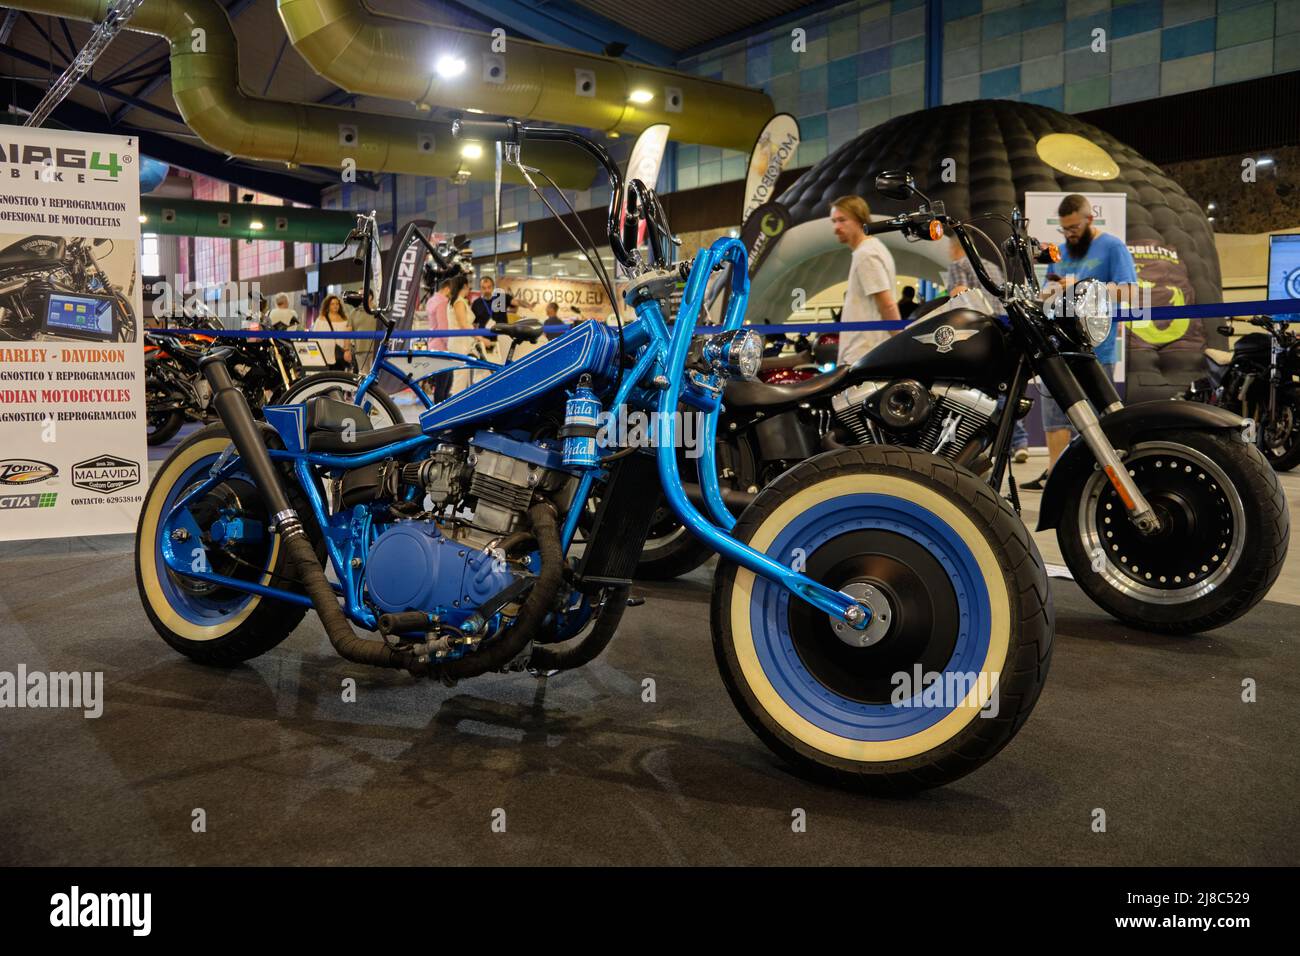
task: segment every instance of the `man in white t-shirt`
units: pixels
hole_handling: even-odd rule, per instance
[[[848,283],[841,318],[841,322],[898,321],[900,314],[894,296],[896,274],[894,262],[888,249],[880,240],[865,233],[865,227],[870,221],[869,205],[859,196],[845,196],[831,203],[831,223],[837,240],[849,246],[852,252]],[[890,332],[884,330],[840,331],[838,365],[852,364],[890,336]]]

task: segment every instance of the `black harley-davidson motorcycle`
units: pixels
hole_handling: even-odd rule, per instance
[[[189,327],[148,330],[145,334],[146,422],[148,445],[159,445],[171,439],[187,420],[201,422],[215,420],[211,390],[199,367],[199,360],[214,343],[216,337],[202,333],[223,328],[217,320],[203,318],[192,321]],[[232,379],[248,401],[255,414],[259,414],[263,404],[279,402],[294,384],[304,377],[304,370],[292,343],[284,340],[229,340],[231,348],[230,368]]]
[[[23,341],[55,339],[101,342],[133,342],[136,336],[136,317],[130,301],[135,275],[124,289],[113,284],[99,263],[99,252],[106,244],[112,252],[112,240],[33,235],[18,240],[0,250],[0,341]]]
[[[1109,334],[1113,318],[1104,285],[1085,279],[1067,296],[1044,303],[1032,265],[1056,254],[1029,237],[1020,210],[1000,219],[1011,231],[1001,247],[974,225],[954,219],[919,192],[910,174],[896,170],[876,177],[877,190],[891,199],[919,199],[919,210],[869,225],[868,234],[897,231],[916,241],[938,239],[948,228],[962,244],[983,285],[1007,309],[1005,320],[962,306],[961,297],[920,310],[914,321],[854,364],[789,386],[740,381],[728,383],[717,428],[719,480],[727,505],[739,513],[764,486],[793,464],[846,445],[902,445],[941,455],[982,475],[1020,511],[1010,466],[1013,425],[1031,406],[1024,389],[1037,374],[1079,432],[1052,471],[1041,500],[1037,530],[1054,529],[1073,579],[1099,606],[1126,623],[1165,633],[1192,633],[1225,624],[1248,611],[1266,594],[1281,569],[1289,542],[1289,513],[1278,479],[1250,438],[1249,422],[1228,410],[1180,400],[1124,405],[1093,351]],[[673,577],[703,563],[708,554],[665,511],[657,515],[637,574],[651,578]],[[981,235],[1002,261],[1006,284],[995,283],[983,269],[973,236]]]
[[[1237,412],[1255,422],[1255,442],[1276,471],[1290,471],[1300,460],[1300,338],[1289,327],[1291,322],[1281,317],[1256,316],[1248,322],[1264,331],[1245,334],[1235,342],[1231,353],[1214,349],[1206,349],[1208,375],[1191,384],[1184,397]],[[1232,336],[1236,331],[1231,323],[1218,327],[1222,334]]]

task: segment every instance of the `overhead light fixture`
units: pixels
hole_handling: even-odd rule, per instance
[[[1207,211],[1213,212],[1218,208],[1214,202],[1210,202],[1207,206]]]
[[[260,231],[264,228],[264,224],[259,220],[254,220],[249,223],[249,228],[256,231]]]
[[[505,230],[514,229],[519,226],[519,221],[511,221],[509,222],[503,223],[500,225],[500,229]]]
[[[628,98],[630,102],[641,105],[651,102],[654,98],[653,92],[643,89],[635,89],[630,92]]]
[[[451,55],[442,55],[436,60],[435,69],[436,73],[441,77],[448,79],[456,77],[464,73],[466,66],[465,60]]]
[[[461,154],[463,158],[474,160],[481,158],[483,154],[483,149],[480,144],[473,142],[466,142],[461,149]]]
[[[465,107],[465,112],[476,114],[483,114],[486,112],[481,109],[469,107]]]
[[[143,214],[138,216],[139,223],[143,224],[148,222],[148,216]]]
[[[1256,159],[1256,167],[1266,167],[1273,166],[1275,161],[1270,157],[1260,157]]]

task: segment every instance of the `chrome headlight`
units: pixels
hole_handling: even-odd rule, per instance
[[[763,354],[763,342],[759,333],[746,329],[740,329],[714,335],[705,340],[701,352],[702,359],[712,370],[729,378],[753,379],[757,374]]]
[[[1111,329],[1113,311],[1109,292],[1106,286],[1098,280],[1088,279],[1075,284],[1072,303],[1074,317],[1082,340],[1095,348],[1107,339]]]

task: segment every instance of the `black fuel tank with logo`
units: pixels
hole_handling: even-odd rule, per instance
[[[64,238],[55,236],[29,236],[12,243],[0,250],[0,272],[14,272],[35,269],[47,269],[57,266],[64,257],[66,242]]]
[[[961,381],[995,394],[999,384],[1007,382],[1013,368],[1013,356],[1006,344],[1006,334],[995,320],[988,315],[969,309],[954,309],[932,317],[922,318],[893,335],[855,363],[850,376],[851,381],[885,380],[913,378],[929,383],[936,381]]]

